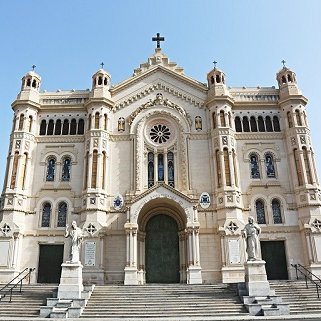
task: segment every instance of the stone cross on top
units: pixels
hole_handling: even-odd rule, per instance
[[[161,41],[165,41],[165,38],[164,37],[160,37],[160,33],[158,33],[157,32],[156,37],[152,37],[152,41],[156,41],[157,43],[157,48],[160,48],[160,43]]]

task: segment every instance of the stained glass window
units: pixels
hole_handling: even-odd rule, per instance
[[[275,199],[272,200],[272,204],[273,220],[274,224],[281,224],[282,222],[281,208],[279,200]]]
[[[71,160],[70,157],[67,157],[63,159],[62,174],[61,180],[64,181],[70,181],[71,164]]]
[[[41,227],[49,227],[50,225],[51,208],[51,204],[47,202],[43,205],[42,212],[42,218]]]
[[[164,181],[164,159],[163,154],[158,154],[158,181]]]
[[[261,200],[257,200],[255,204],[256,209],[257,223],[260,224],[266,224],[265,211],[264,202]]]
[[[265,155],[265,159],[266,173],[268,178],[274,178],[276,177],[275,168],[273,158],[273,156],[269,153]]]
[[[149,152],[148,155],[148,188],[152,187],[154,184],[154,154],[151,152]]]
[[[57,226],[60,227],[64,227],[66,226],[67,210],[67,204],[64,202],[60,202],[58,208],[58,215]]]
[[[56,162],[55,158],[52,158],[52,157],[48,159],[47,167],[46,180],[47,181],[54,181],[55,177],[55,172]]]
[[[257,179],[260,178],[260,172],[259,168],[258,159],[256,155],[255,154],[251,154],[250,157],[250,164],[251,174],[251,178]]]
[[[172,152],[168,152],[167,156],[168,164],[168,185],[174,187],[174,154]]]

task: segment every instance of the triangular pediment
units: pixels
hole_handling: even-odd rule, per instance
[[[190,203],[196,203],[199,201],[197,200],[191,199],[191,198],[181,192],[170,186],[164,183],[156,183],[155,185],[133,199],[130,203],[134,204],[150,195],[159,195],[160,198],[166,197],[171,198],[170,195],[174,199],[180,199]]]

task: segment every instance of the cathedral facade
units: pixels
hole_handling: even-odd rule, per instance
[[[92,76],[92,89],[50,92],[40,92],[41,77],[34,71],[28,72],[22,79],[21,90],[12,105],[14,116],[4,185],[0,206],[0,282],[9,281],[26,267],[36,268],[31,282],[59,282],[61,263],[69,259],[69,240],[65,238],[65,226],[75,220],[84,232],[80,258],[83,265],[83,277],[86,283],[120,283],[135,285],[150,283],[184,283],[193,284],[223,282],[229,283],[244,281],[244,263],[247,259],[242,231],[250,215],[261,226],[260,247],[269,279],[291,279],[295,277],[291,264],[299,263],[321,277],[321,195],[306,112],[307,99],[303,96],[298,86],[295,73],[285,66],[276,74],[278,87],[229,88],[224,72],[215,67],[207,74],[207,83],[202,83],[184,75],[184,70],[166,56],[159,47],[155,53],[136,69],[132,77],[111,87],[111,75],[102,68]]]

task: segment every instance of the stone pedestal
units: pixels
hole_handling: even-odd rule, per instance
[[[79,262],[66,262],[61,265],[62,267],[60,282],[58,289],[58,299],[80,299],[83,288],[82,271],[83,265]]]
[[[187,271],[187,284],[202,284],[202,278],[201,271],[201,267],[197,266],[190,266]]]
[[[124,272],[125,272],[124,285],[138,285],[138,281],[137,268],[135,267],[125,267]]]
[[[245,283],[248,296],[267,296],[271,294],[270,286],[268,280],[267,282],[267,277],[265,267],[265,261],[262,260],[258,261],[248,261],[244,264],[245,272]]]

